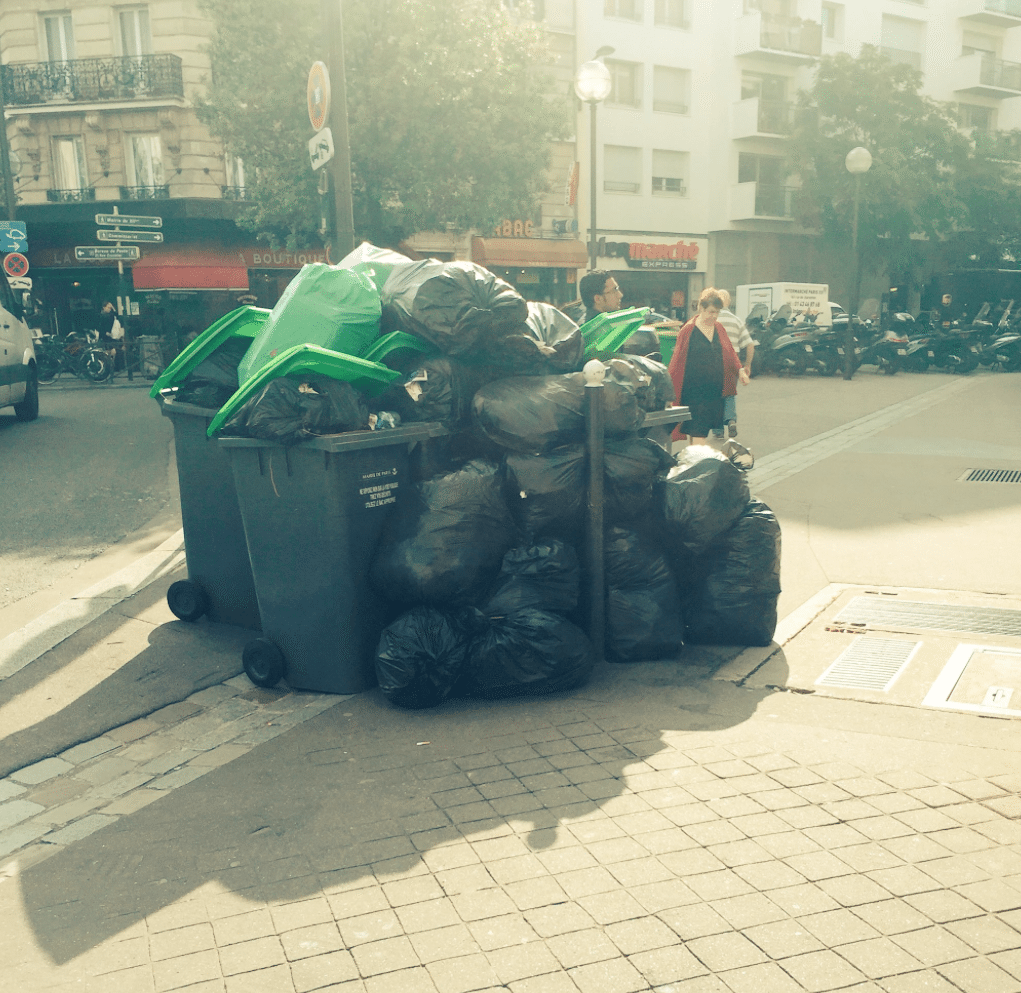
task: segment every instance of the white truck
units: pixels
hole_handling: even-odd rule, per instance
[[[785,303],[790,305],[794,320],[800,314],[816,314],[816,324],[821,327],[829,327],[832,323],[828,284],[785,282],[738,285],[735,313],[743,322],[754,305],[763,302],[771,314]]]

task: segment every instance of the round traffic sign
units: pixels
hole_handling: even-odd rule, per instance
[[[25,255],[18,252],[11,252],[4,257],[3,264],[3,269],[8,276],[17,277],[26,275],[29,270],[29,262]]]
[[[322,61],[316,61],[310,69],[307,86],[307,104],[310,123],[316,132],[320,131],[325,125],[329,117],[330,97],[330,84],[328,68]]]

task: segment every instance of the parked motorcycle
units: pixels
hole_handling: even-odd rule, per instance
[[[968,374],[978,366],[980,347],[978,330],[974,326],[962,327],[959,322],[947,322],[937,323],[922,312],[915,323],[920,332],[913,348],[909,346],[907,366],[915,369],[925,360],[929,365],[943,370],[960,374]]]
[[[986,366],[1007,371],[1021,371],[1021,317],[1015,309],[1016,300],[1010,299],[1007,303],[994,329],[981,349],[978,356],[980,363]]]
[[[767,372],[794,375],[803,374],[809,366],[815,329],[809,322],[793,323],[790,304],[784,304],[770,316],[764,303],[754,305],[746,318],[745,323],[756,344],[752,367],[752,376]]]

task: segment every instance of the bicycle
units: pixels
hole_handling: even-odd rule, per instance
[[[108,353],[72,332],[62,341],[52,335],[44,335],[35,340],[36,364],[38,383],[46,385],[52,383],[64,372],[94,383],[101,383],[110,379],[113,373],[113,363]]]

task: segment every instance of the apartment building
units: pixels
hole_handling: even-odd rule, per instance
[[[614,50],[604,59],[612,78],[612,92],[597,112],[597,223],[601,266],[614,270],[628,303],[650,303],[661,309],[685,310],[706,284],[732,288],[746,282],[786,280],[830,283],[832,298],[846,302],[849,262],[811,232],[800,229],[793,215],[796,179],[786,175],[784,161],[797,91],[811,85],[813,66],[820,56],[843,51],[857,57],[863,44],[877,45],[890,58],[922,70],[926,95],[956,104],[961,127],[992,136],[1021,122],[1021,0],[576,0],[576,38],[579,63],[591,58],[606,45]],[[585,240],[590,211],[588,106],[578,108],[577,155],[582,164],[578,219]],[[866,291],[878,297],[885,291],[883,274],[866,274]]]
[[[151,0],[147,3],[110,4],[89,0],[4,0],[0,5],[0,66],[19,220],[27,223],[32,296],[40,309],[35,318],[44,329],[62,331],[92,326],[104,300],[117,301],[124,321],[136,333],[186,336],[242,302],[271,305],[302,262],[326,258],[321,245],[298,253],[270,252],[233,224],[245,192],[244,163],[229,157],[196,117],[193,102],[209,83],[210,67],[204,49],[212,27],[195,0]],[[76,248],[101,245],[95,215],[115,213],[160,218],[163,243],[140,243],[138,260],[82,259]]]

